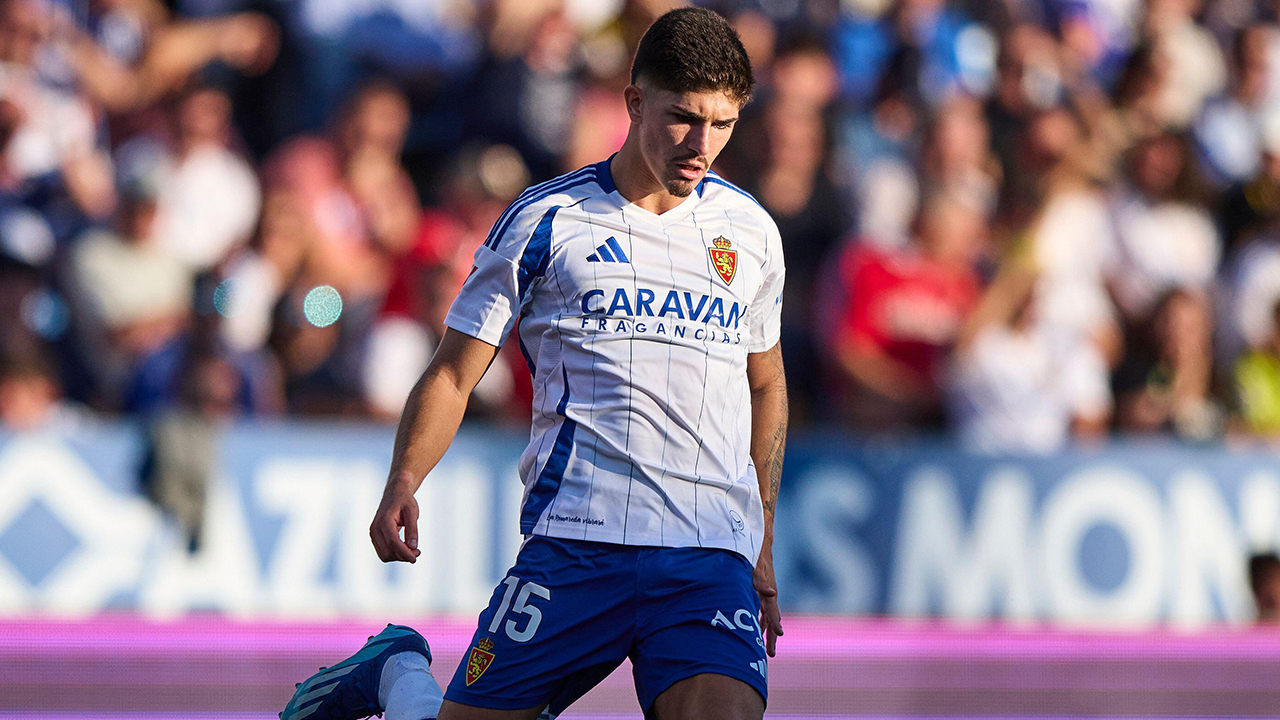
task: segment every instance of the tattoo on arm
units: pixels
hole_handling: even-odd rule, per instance
[[[789,410],[782,356],[780,351],[770,352],[769,357],[775,365],[777,382],[774,390],[781,406],[777,408],[778,422],[765,459],[766,468],[762,468],[769,474],[768,491],[762,499],[764,508],[770,515],[774,514],[780,486],[788,425],[788,416]]]
[[[771,514],[774,513],[780,486],[787,431],[787,401],[785,392],[781,394],[782,399],[781,420],[770,443],[770,447],[766,462],[770,480],[767,496],[763,498],[765,510]]]

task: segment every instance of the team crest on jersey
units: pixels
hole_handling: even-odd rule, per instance
[[[482,639],[471,650],[467,661],[465,681],[468,687],[481,677],[491,664],[495,656],[491,651],[494,643],[487,637]]]
[[[730,240],[720,235],[712,241],[714,246],[709,251],[713,266],[717,273],[726,284],[730,284],[736,273],[737,250],[730,249],[732,244]]]

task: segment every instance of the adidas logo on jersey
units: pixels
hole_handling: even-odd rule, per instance
[[[599,246],[596,253],[593,253],[587,257],[587,262],[610,262],[631,263],[615,237],[610,236],[605,243]]]

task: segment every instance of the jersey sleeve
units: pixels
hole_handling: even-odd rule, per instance
[[[545,274],[549,263],[551,227],[557,207],[533,207],[520,212],[510,221],[500,218],[492,237],[475,251],[472,270],[446,316],[445,326],[495,346],[502,345],[531,294]]]
[[[766,229],[766,250],[762,283],[748,313],[751,336],[748,348],[749,353],[764,352],[773,348],[779,341],[785,270],[781,237],[776,227],[770,220]]]

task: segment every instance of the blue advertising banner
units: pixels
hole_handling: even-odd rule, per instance
[[[1252,614],[1244,567],[1249,553],[1280,547],[1280,464],[1274,454],[1160,444],[1124,444],[1041,457],[978,457],[944,442],[867,444],[836,435],[795,435],[790,441],[778,514],[775,556],[784,607],[790,611],[1055,621],[1092,625],[1141,626],[1247,620]],[[291,423],[227,427],[218,439],[219,460],[209,488],[202,544],[193,553],[172,521],[146,498],[139,479],[145,448],[140,430],[121,423],[77,431],[74,435],[0,435],[0,615],[85,614],[124,608],[162,617],[205,609],[246,617],[477,613],[514,557],[521,540],[515,525],[522,491],[514,470],[524,436],[466,428],[419,493],[422,557],[413,565],[379,563],[368,540],[368,525],[379,500],[394,432],[389,427]]]
[[[838,437],[807,437],[790,444],[778,521],[777,562],[791,608],[805,611],[1023,620],[1047,619],[1090,624],[1148,625],[1165,621],[1187,626],[1217,620],[1243,621],[1252,614],[1245,567],[1250,552],[1274,550],[1280,542],[1280,465],[1273,453],[1232,453],[1220,448],[1194,448],[1168,444],[1125,444],[1042,457],[992,457],[971,455],[944,443],[881,445],[854,444]]]

